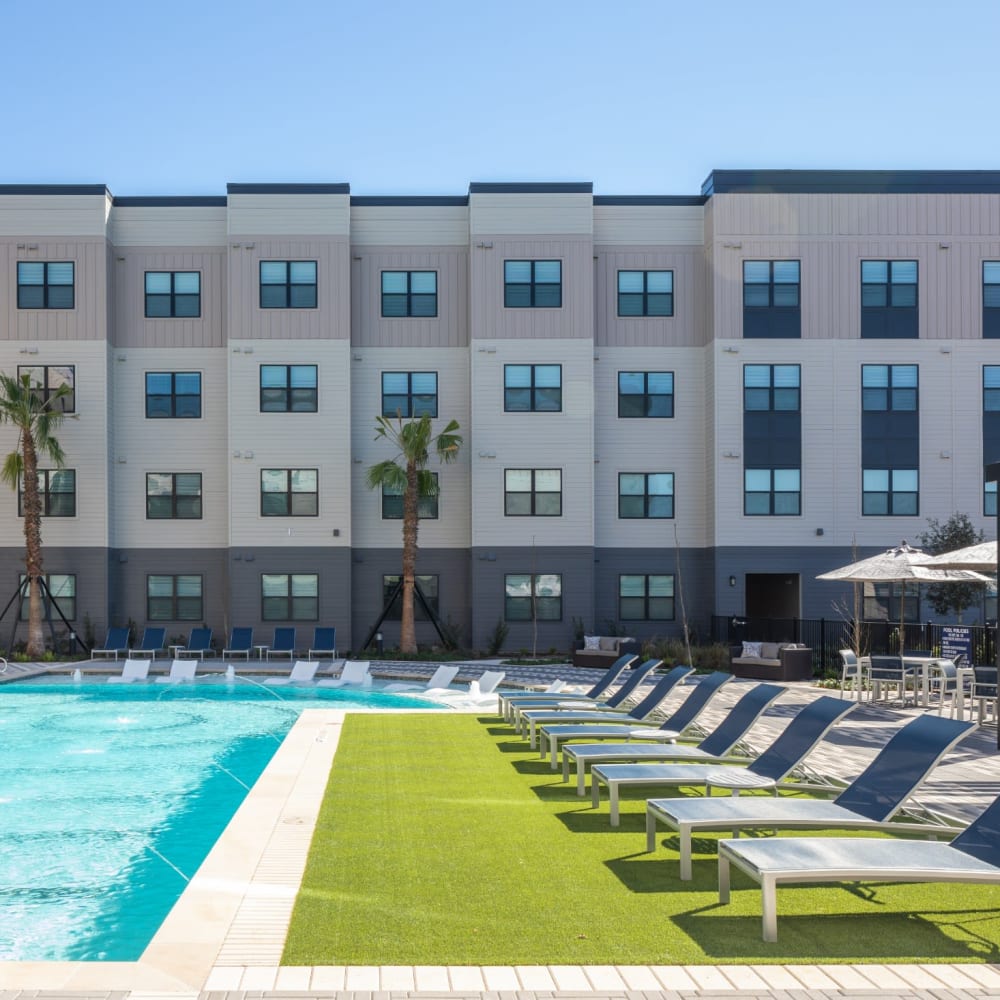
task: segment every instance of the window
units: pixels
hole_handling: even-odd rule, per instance
[[[557,260],[506,260],[504,264],[504,307],[509,308],[561,308],[561,262]]]
[[[997,482],[991,482],[984,485],[984,515],[993,517],[997,516]]]
[[[674,477],[672,473],[619,473],[619,519],[634,519],[674,518]]]
[[[58,408],[65,413],[75,412],[75,366],[18,366],[17,375],[19,382],[25,374],[29,375],[31,388],[42,403],[48,403],[60,388],[65,386],[67,391],[58,401]]]
[[[624,271],[618,271],[618,317],[646,316],[651,317],[668,317],[673,315],[673,272],[669,270],[647,271]]]
[[[797,468],[787,469],[745,469],[744,514],[750,516],[794,516],[800,514],[801,485],[801,471]]]
[[[433,271],[383,271],[381,275],[381,313],[383,317],[437,317],[437,273]]]
[[[983,372],[982,456],[984,466],[1000,460],[1000,365],[984,365]],[[997,483],[984,482],[984,516],[997,516]]]
[[[508,412],[557,412],[562,411],[561,365],[504,365],[504,409]]]
[[[147,621],[203,621],[203,581],[201,575],[149,575],[147,579]]]
[[[743,265],[743,338],[799,338],[801,334],[800,323],[800,262],[793,260],[744,260]]]
[[[624,621],[668,621],[675,619],[674,598],[674,575],[619,575],[619,618]]]
[[[17,262],[17,303],[19,309],[73,309],[75,304],[74,289],[74,262]]]
[[[201,387],[201,374],[196,372],[146,372],[146,418],[200,418],[202,414]]]
[[[562,516],[561,492],[561,469],[506,469],[505,474],[505,516]]]
[[[918,365],[862,365],[862,409],[866,412],[907,412],[916,411],[918,407]]]
[[[45,574],[43,579],[62,616],[71,621],[76,618],[76,575]],[[21,574],[19,578],[21,587],[21,598],[19,616],[22,621],[27,621],[29,617],[29,599],[26,575]],[[43,588],[41,593],[43,604],[43,618],[58,620],[58,614],[55,607],[50,607],[49,597]]]
[[[862,469],[863,481],[862,514],[872,516],[888,515],[903,516],[918,516],[918,501],[919,493],[918,484],[919,474],[917,469],[866,469]]]
[[[382,415],[388,417],[420,417],[426,415],[435,419],[438,413],[437,372],[382,372]]]
[[[317,261],[260,261],[260,307],[281,309],[302,308],[317,308]]]
[[[618,372],[618,417],[623,418],[672,418],[674,414],[674,376],[672,372]]]
[[[384,485],[382,491],[382,519],[403,519],[403,490],[396,491]],[[429,473],[433,478],[435,486],[435,491],[433,495],[418,497],[418,515],[420,519],[438,519],[439,512],[438,473]]]
[[[800,365],[744,365],[744,410],[750,412],[796,412],[800,410]]]
[[[918,334],[917,294],[918,266],[916,260],[869,260],[861,262],[861,338],[916,338]]]
[[[314,574],[263,574],[261,578],[262,606],[262,618],[266,621],[318,621],[318,576]]]
[[[145,318],[195,318],[200,316],[200,271],[170,271],[160,272],[146,271],[145,276]]]
[[[899,622],[901,602],[903,606],[903,622],[919,622],[919,584],[910,582],[879,583],[873,582],[862,583],[864,604],[863,616],[865,621],[876,621]]]
[[[202,519],[202,475],[198,473],[146,473],[146,519]]]
[[[439,616],[440,612],[438,591],[440,578],[436,575],[416,575],[415,581],[434,615]],[[387,612],[385,620],[394,621],[401,621],[402,605],[402,592],[395,597]],[[383,608],[392,591],[401,578],[397,575],[384,575],[382,604]],[[430,619],[415,593],[413,607],[415,621],[426,621]]]
[[[317,365],[260,365],[260,412],[316,412],[318,408]]]
[[[261,517],[318,516],[318,469],[261,469]]]
[[[42,515],[52,517],[76,517],[75,470],[65,469],[38,469],[37,474],[38,489]],[[18,515],[23,517],[24,486],[22,477],[19,487],[18,506]]]
[[[990,339],[1000,338],[1000,261],[983,261],[983,337]]]
[[[536,621],[562,620],[562,576],[557,574],[507,574],[505,578],[505,619],[509,621]]]

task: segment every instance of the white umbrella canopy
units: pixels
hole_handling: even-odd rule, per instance
[[[986,541],[938,555],[931,558],[926,564],[930,568],[954,570],[970,570],[986,573],[995,573],[997,569],[997,541]]]

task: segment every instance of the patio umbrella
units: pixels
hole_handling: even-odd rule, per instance
[[[925,565],[932,568],[953,570],[957,569],[977,571],[983,573],[997,573],[997,541],[988,541],[979,543],[932,557]]]

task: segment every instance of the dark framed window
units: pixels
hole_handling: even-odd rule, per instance
[[[1000,339],[1000,261],[983,261],[983,338],[988,339]]]
[[[555,364],[543,365],[504,365],[504,408],[506,412],[560,412],[562,407],[561,365]]]
[[[318,621],[318,574],[262,574],[261,579],[262,611],[262,619],[266,621]]]
[[[388,417],[400,416],[405,418],[427,416],[436,418],[438,414],[438,377],[436,372],[382,372],[382,415]]]
[[[509,621],[557,621],[562,619],[562,574],[506,574],[505,579],[505,605],[504,618]]]
[[[861,264],[861,338],[917,338],[918,332],[918,262],[914,260],[863,260]]]
[[[796,260],[744,260],[743,265],[743,338],[799,338],[801,334],[800,299],[800,262]]]
[[[196,318],[200,316],[201,300],[201,274],[197,271],[146,271],[145,276],[145,318]]]
[[[415,580],[432,611],[435,615],[440,616],[439,593],[439,577],[435,575],[416,575]],[[396,575],[383,575],[382,582],[382,607],[384,607],[394,587],[398,584],[400,577]],[[387,612],[385,620],[394,621],[401,621],[402,611],[402,593],[400,592],[394,599]],[[413,605],[414,621],[426,621],[430,620],[421,603],[415,595]]]
[[[146,478],[146,519],[202,519],[202,473],[147,473]]]
[[[402,488],[397,491],[387,486],[382,487],[382,519],[402,520],[404,503]],[[420,519],[439,519],[439,493],[437,488],[433,495],[418,497],[418,515]],[[438,473],[431,473],[436,487],[438,483]]]
[[[982,379],[983,385],[982,446],[983,462],[984,466],[1000,459],[1000,365],[984,365]],[[997,483],[987,483],[984,478],[983,512],[987,516],[997,516]]]
[[[797,468],[783,468],[779,469],[744,469],[744,514],[748,516],[798,516],[801,512],[801,471]]]
[[[204,620],[203,600],[203,576],[193,575],[147,575],[147,621],[196,621],[200,622]]]
[[[744,365],[744,411],[795,412],[800,411],[800,365],[757,365]]]
[[[674,576],[669,574],[624,574],[619,576],[619,618],[624,621],[669,621],[675,619],[674,589]]]
[[[316,365],[260,365],[260,412],[318,412],[318,370]]]
[[[919,512],[919,471],[915,469],[866,469],[862,470],[863,489],[862,504],[862,514],[866,516],[917,516]]]
[[[261,517],[318,517],[318,469],[261,469]]]
[[[917,365],[862,365],[862,411],[867,412],[911,412],[918,410],[918,387],[919,371]]]
[[[282,309],[317,308],[317,261],[262,261],[260,263],[260,307]]]
[[[983,508],[984,516],[988,516],[997,517],[997,482],[984,483],[984,495]]]
[[[37,474],[38,488],[42,515],[50,517],[76,517],[76,488],[75,469],[38,469]],[[24,493],[23,477],[19,484],[18,507],[18,516],[23,516]]]
[[[73,309],[75,305],[74,278],[75,266],[73,262],[29,262],[19,261],[17,265],[17,303],[19,309]]]
[[[71,621],[76,618],[76,576],[63,574],[44,574],[43,579],[64,618]],[[26,622],[29,617],[29,600],[26,574],[21,574],[19,578],[21,589],[21,599],[19,611],[19,619]],[[58,621],[58,616],[54,608],[50,608],[50,601],[48,595],[42,590],[43,616],[47,620],[51,611],[52,621]]]
[[[627,372],[619,371],[618,376],[618,418],[672,418],[674,414],[674,372]]]
[[[505,469],[505,516],[562,516],[561,469]]]
[[[674,517],[674,473],[619,473],[618,515],[620,519],[654,519]]]
[[[505,260],[504,265],[504,307],[509,308],[557,308],[562,306],[561,285],[561,260]]]
[[[618,317],[672,317],[674,310],[673,291],[673,270],[618,270]]]
[[[437,273],[433,271],[382,271],[381,276],[381,315],[386,318],[403,317],[437,317]]]
[[[38,365],[36,366],[18,366],[17,375],[19,382],[26,373],[30,379],[30,385],[34,393],[42,403],[48,403],[60,388],[65,387],[69,391],[58,400],[58,408],[65,413],[75,412],[75,365]]]
[[[866,621],[900,622],[900,607],[902,602],[904,622],[915,623],[919,621],[920,604],[919,584],[911,582],[888,582],[882,583],[866,582],[862,584],[864,605],[863,616]]]
[[[202,414],[201,374],[197,372],[147,372],[145,377],[146,383],[146,415],[147,419],[172,418],[200,418]]]

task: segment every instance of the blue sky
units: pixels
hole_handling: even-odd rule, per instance
[[[1000,168],[1000,128],[995,115],[1000,4],[989,2],[759,0],[748,2],[540,0],[387,2],[204,0],[18,3],[0,0],[0,47],[9,96],[0,133],[0,183],[107,183],[114,194],[222,194],[227,182],[348,181],[355,194],[462,194],[470,181],[593,181],[598,194],[693,194],[712,168]]]

